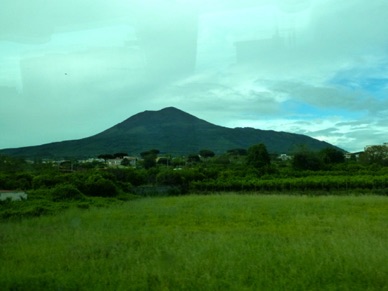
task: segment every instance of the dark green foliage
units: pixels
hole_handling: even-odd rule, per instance
[[[174,167],[178,167],[176,168],[183,167],[186,163],[186,159],[183,157],[175,157],[171,159],[171,165]]]
[[[232,149],[227,151],[227,154],[232,155],[239,156],[243,156],[247,155],[247,150],[245,149],[238,148],[236,149]]]
[[[143,184],[146,183],[146,178],[147,172],[143,169],[135,169],[127,168],[123,169],[114,168],[107,170],[107,172],[106,173],[110,175],[111,179],[115,181],[120,182],[129,183],[135,186],[138,186]]]
[[[81,201],[85,199],[84,195],[74,186],[70,184],[59,184],[51,190],[51,194],[52,200],[56,202],[61,201]]]
[[[97,158],[106,160],[110,159],[114,159],[115,157],[114,155],[110,154],[102,154],[97,156],[99,157]]]
[[[213,161],[214,164],[222,166],[226,166],[230,164],[230,159],[228,155],[219,155],[221,156],[217,156]]]
[[[185,169],[179,172],[181,173],[181,174],[184,178],[186,182],[201,181],[205,180],[206,179],[211,179],[216,177],[217,175],[218,174],[209,169],[195,168],[193,169]]]
[[[127,159],[123,159],[121,163],[122,166],[129,166],[130,165],[130,161]]]
[[[156,157],[160,152],[160,151],[156,149],[152,149],[152,150],[145,151],[140,153],[140,155],[143,159],[144,158],[151,155],[152,156]]]
[[[324,163],[329,165],[334,164],[342,163],[345,162],[345,157],[343,152],[337,149],[333,148],[327,148],[320,151],[320,154]]]
[[[87,180],[81,189],[84,194],[89,196],[110,197],[114,197],[118,194],[118,190],[116,186],[112,181],[95,174],[96,175],[91,175]]]
[[[123,152],[118,152],[120,153],[115,153],[113,156],[116,158],[122,158],[126,156],[128,156],[128,154]]]
[[[185,180],[181,172],[181,171],[166,170],[159,173],[158,174],[156,178],[157,179],[157,183],[163,185],[169,185],[180,186],[184,184],[185,182]]]
[[[315,171],[319,170],[323,168],[323,162],[321,158],[318,153],[314,152],[311,151],[304,147],[302,147],[295,153],[292,161],[292,165],[293,169],[298,170],[310,170]]]
[[[112,200],[127,201],[131,193],[148,196],[169,195],[177,195],[202,192],[221,191],[261,192],[261,191],[289,193],[298,192],[323,195],[330,194],[345,194],[351,191],[364,194],[369,193],[387,196],[388,168],[375,161],[381,161],[381,155],[374,155],[376,159],[359,162],[355,161],[344,161],[342,151],[330,148],[317,152],[311,151],[302,146],[295,152],[294,159],[289,161],[279,161],[271,157],[263,143],[249,148],[247,156],[242,156],[243,150],[233,150],[228,153],[212,156],[200,151],[206,158],[200,158],[198,154],[168,158],[168,162],[155,163],[159,150],[151,150],[144,154],[145,167],[133,168],[110,168],[103,163],[105,167],[74,167],[74,171],[64,171],[54,163],[25,164],[19,171],[0,171],[0,190],[22,190],[28,193],[28,201],[19,204],[21,209],[16,210],[17,204],[4,202],[3,211],[4,217],[56,213],[51,208],[50,203],[56,204],[55,209],[60,207],[81,202],[84,208],[90,207],[84,205],[104,205]],[[148,158],[152,163],[151,167],[146,164]],[[45,201],[43,204],[36,201]]]
[[[189,163],[196,163],[200,162],[200,158],[198,154],[190,154],[189,156],[188,154],[187,161]]]
[[[58,173],[47,173],[49,174],[44,173],[36,176],[32,179],[32,188],[34,189],[45,188],[49,188],[53,187],[58,184],[65,182],[65,176],[57,172]]]
[[[204,149],[200,151],[199,150],[199,155],[203,158],[210,158],[215,156],[215,153],[213,151],[205,149]]]
[[[360,159],[362,163],[372,165],[370,164],[374,164],[382,166],[388,166],[388,146],[384,145],[380,145],[382,146],[371,146],[369,147],[361,154]]]
[[[24,159],[18,157],[14,157],[3,155],[0,154],[0,173],[1,171],[8,172],[16,172],[24,170],[27,166],[27,165]]]
[[[263,144],[259,144],[253,146],[248,149],[246,160],[248,165],[255,168],[260,168],[267,167],[271,164],[270,156],[265,145]]]
[[[156,149],[152,149],[152,150],[147,151],[140,153],[140,154],[143,159],[143,166],[145,169],[149,169],[156,166],[156,158],[160,151]]]
[[[31,188],[33,176],[31,174],[27,173],[20,172],[20,173],[16,172],[14,173],[3,173],[5,174],[0,173],[0,189],[13,189],[26,190]]]
[[[171,163],[171,159],[168,157],[160,157],[156,159],[156,164],[160,165],[164,165],[169,166]]]
[[[50,192],[46,190],[46,192],[38,191],[40,193],[29,192],[28,194],[29,196],[27,200],[19,201],[0,201],[0,219],[19,219],[54,214],[70,207],[61,203],[55,202],[55,203],[48,199],[50,196]]]
[[[33,175],[30,173],[20,173],[16,175],[16,179],[18,182],[18,187],[14,188],[15,189],[23,189],[21,190],[31,189],[32,185]]]
[[[151,155],[147,155],[149,156],[144,157],[143,162],[143,166],[145,169],[149,169],[152,168],[156,166],[156,156]]]
[[[195,181],[190,184],[192,191],[201,192],[238,191],[261,192],[266,191],[270,192],[299,193],[307,193],[311,195],[327,195],[331,193],[339,195],[348,195],[357,191],[361,193],[370,193],[378,195],[387,195],[386,186],[388,183],[388,175],[384,176],[360,175],[348,177],[340,176],[315,176],[311,175],[304,177],[279,178],[275,179],[270,176],[264,176],[259,179],[254,176],[241,177],[232,175],[235,173],[231,172],[229,174],[225,173],[217,179],[200,181]]]

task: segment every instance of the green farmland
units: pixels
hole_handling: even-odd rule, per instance
[[[388,201],[386,196],[314,196],[260,195],[241,195],[230,193],[226,194],[144,198],[123,202],[114,203],[108,207],[92,207],[85,209],[71,207],[54,215],[0,221],[0,290],[388,290]]]

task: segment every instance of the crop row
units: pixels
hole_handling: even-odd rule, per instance
[[[223,179],[216,179],[192,182],[191,185],[191,189],[197,191],[268,191],[321,190],[329,191],[333,190],[351,190],[356,189],[379,190],[385,190],[388,186],[388,176],[357,175],[344,177],[338,176],[310,176],[297,178],[293,177],[292,178],[254,179],[235,178]]]

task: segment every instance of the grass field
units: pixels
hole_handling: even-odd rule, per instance
[[[0,290],[388,290],[388,198],[379,196],[349,196],[345,197],[325,196],[317,197],[274,195],[270,196],[226,194],[222,195],[143,198],[106,208],[70,209],[54,216],[45,216],[17,221],[0,221]]]

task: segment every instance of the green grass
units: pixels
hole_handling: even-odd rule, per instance
[[[139,199],[107,208],[91,208],[86,210],[71,208],[55,216],[45,216],[17,221],[0,221],[0,290],[388,290],[388,198],[379,196],[315,197],[299,196],[226,195],[168,197]]]

